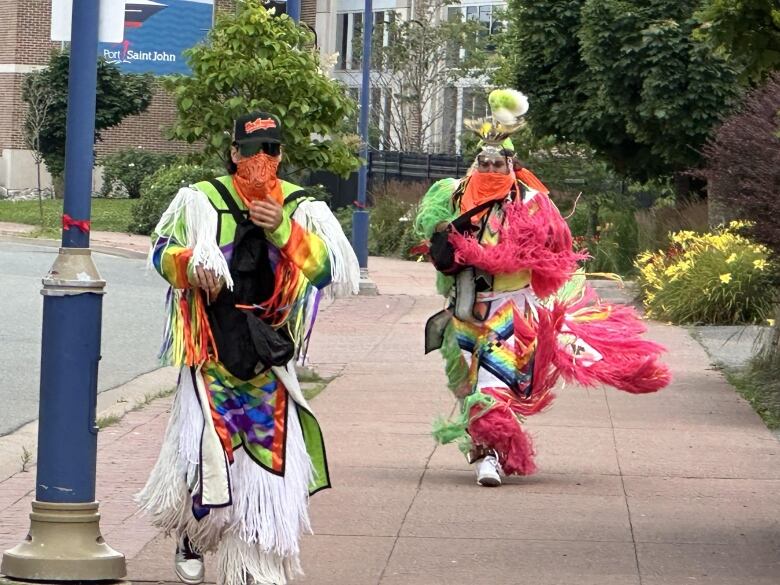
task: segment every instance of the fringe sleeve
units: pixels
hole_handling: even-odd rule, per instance
[[[304,200],[298,206],[292,218],[308,232],[316,234],[323,242],[327,251],[330,266],[331,282],[331,289],[336,296],[340,296],[344,294],[358,294],[359,290],[360,270],[357,258],[349,241],[343,232],[341,226],[329,208],[324,202],[312,200]]]
[[[149,256],[149,262],[171,285],[166,298],[166,309],[167,317],[159,357],[163,364],[178,366],[192,366],[205,362],[211,353],[216,351],[205,311],[205,302],[200,291],[191,287],[188,278],[191,267],[199,265],[212,270],[218,276],[223,278],[227,287],[232,289],[233,283],[226,260],[216,240],[217,216],[206,195],[197,189],[189,187],[180,189],[156,226],[152,237],[153,243]]]
[[[152,238],[153,242],[149,257],[149,263],[175,288],[189,288],[188,275],[189,267],[200,266],[213,270],[217,276],[223,278],[227,286],[232,289],[233,283],[226,260],[220,249],[216,240],[217,216],[206,195],[200,191],[191,187],[181,188],[162,216],[154,230]]]

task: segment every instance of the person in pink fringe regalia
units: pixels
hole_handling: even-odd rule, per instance
[[[631,393],[655,392],[670,382],[669,370],[658,359],[664,348],[641,337],[646,329],[631,307],[603,303],[587,285],[578,265],[587,255],[573,251],[571,232],[540,180],[517,163],[509,136],[520,127],[518,120],[528,108],[526,97],[512,90],[495,90],[489,97],[493,120],[467,121],[467,126],[481,137],[480,150],[468,175],[462,179],[444,179],[434,184],[423,199],[415,225],[420,235],[429,240],[429,254],[438,271],[437,289],[447,298],[446,308],[430,318],[426,326],[426,353],[438,348],[444,357],[449,387],[458,398],[462,409],[456,419],[436,422],[433,435],[442,443],[458,442],[470,462],[475,465],[479,485],[501,486],[501,473],[527,475],[536,472],[534,445],[522,425],[524,418],[539,413],[552,402],[554,387],[559,378],[586,386],[606,384]]]

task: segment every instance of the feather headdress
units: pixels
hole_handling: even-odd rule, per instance
[[[493,148],[499,149],[511,146],[511,142],[505,144],[514,133],[525,123],[520,118],[528,111],[528,102],[527,97],[518,91],[510,89],[496,89],[491,92],[488,99],[491,110],[491,119],[468,119],[464,121],[465,127],[475,133],[480,138],[483,149]]]

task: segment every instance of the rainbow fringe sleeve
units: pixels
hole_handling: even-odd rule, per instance
[[[269,241],[279,249],[283,256],[301,270],[309,282],[320,290],[331,283],[331,269],[328,251],[323,240],[315,234],[304,229],[295,221],[285,214],[282,222],[276,230],[267,234]]]
[[[192,254],[192,250],[177,243],[174,239],[163,236],[155,237],[154,248],[152,255],[152,263],[159,274],[174,288],[181,289],[190,288],[188,276],[188,268]]]

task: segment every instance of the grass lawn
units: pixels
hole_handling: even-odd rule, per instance
[[[61,227],[62,208],[63,200],[44,200],[43,205],[44,222],[42,227],[40,222],[39,201],[11,201],[1,200],[0,205],[0,221],[34,225],[42,228],[43,232],[59,231]],[[91,227],[93,231],[101,231],[126,232],[131,220],[131,210],[136,201],[128,199],[116,199],[92,198]]]

